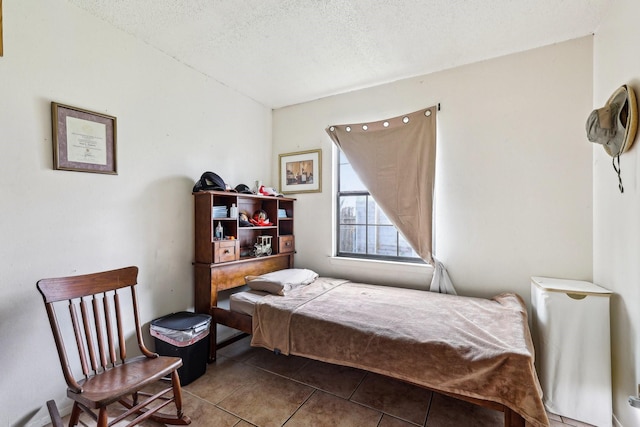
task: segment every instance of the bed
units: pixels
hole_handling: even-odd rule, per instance
[[[489,299],[454,296],[418,290],[358,283],[338,278],[321,277],[307,269],[287,269],[245,279],[250,290],[231,295],[230,309],[211,307],[214,320],[212,358],[215,358],[215,324],[222,324],[252,335],[251,345],[267,348],[277,353],[300,356],[325,362],[358,368],[395,378],[486,407],[504,411],[506,427],[527,426],[541,427],[550,425],[542,401],[542,394],[534,367],[534,352],[527,321],[526,307],[521,298],[514,293],[504,293]]]

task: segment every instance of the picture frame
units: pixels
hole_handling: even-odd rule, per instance
[[[63,170],[117,175],[117,121],[116,117],[58,103],[52,101],[51,105],[52,115],[53,166],[55,170]]]
[[[322,153],[321,149],[315,149],[304,151],[280,154],[279,159],[280,192],[284,194],[321,192],[323,187],[321,185],[322,181],[321,173],[322,169]]]

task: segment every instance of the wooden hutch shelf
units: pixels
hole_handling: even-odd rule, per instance
[[[293,267],[295,250],[294,229],[294,198],[263,196],[221,191],[202,191],[193,193],[195,206],[195,251],[194,270],[195,292],[195,312],[214,315],[213,308],[217,306],[217,292],[244,284],[246,275],[258,275],[280,269]],[[239,218],[229,218],[229,213],[234,203],[239,212],[246,212],[250,219],[257,210],[263,210],[273,225],[248,227],[242,227]],[[271,244],[271,255],[254,256],[253,250],[259,236],[270,236]],[[219,223],[223,227],[224,238],[220,239],[216,237],[215,230]]]

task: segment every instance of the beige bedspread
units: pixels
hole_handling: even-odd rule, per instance
[[[319,278],[313,284],[296,289],[286,296],[268,296],[256,305],[253,321],[252,345],[332,363],[354,367],[400,379],[436,390],[499,403],[511,408],[533,426],[549,426],[542,400],[542,394],[534,367],[534,352],[527,321],[526,307],[520,297],[514,294],[502,294],[490,299],[455,296],[424,291],[363,284],[329,278]]]

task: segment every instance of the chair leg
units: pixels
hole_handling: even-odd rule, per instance
[[[177,370],[174,370],[171,375],[171,378],[173,390],[178,419],[183,417],[182,406],[182,395],[180,382],[179,377]]]
[[[107,427],[109,422],[108,419],[107,409],[106,407],[102,407],[99,411],[98,418],[97,427]]]
[[[74,402],[70,418],[69,425],[70,426],[74,426],[78,425],[79,421],[79,418],[82,410],[78,403]]]

